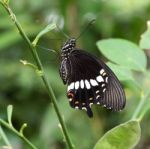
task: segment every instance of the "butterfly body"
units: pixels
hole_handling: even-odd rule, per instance
[[[125,95],[123,90],[119,81],[115,75],[106,64],[97,58],[90,54],[84,51],[77,48],[76,47],[76,39],[72,38],[67,40],[67,41],[63,46],[61,50],[61,58],[60,75],[63,81],[63,83],[68,85],[67,90],[67,96],[69,100],[70,106],[73,108],[82,110],[86,110],[87,113],[89,117],[92,117],[93,115],[91,108],[92,103],[93,104],[98,104],[107,108],[107,109],[111,109],[115,111],[118,111],[124,108],[125,104]]]

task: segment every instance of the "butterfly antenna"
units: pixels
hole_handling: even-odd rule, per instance
[[[56,54],[57,58],[59,58],[59,52],[56,51],[52,49],[49,49],[39,45],[35,45],[38,47],[45,50],[52,52]]]
[[[82,31],[78,37],[77,36],[76,40],[80,38],[81,36],[82,35],[83,35],[88,28],[95,23],[96,19],[94,19],[90,21],[87,25]]]
[[[62,29],[61,30],[57,24],[56,24],[57,29],[68,39],[70,39],[70,38]]]
[[[50,51],[50,52],[57,53],[55,50],[46,48],[42,46],[38,45],[35,45],[38,47],[42,49]]]

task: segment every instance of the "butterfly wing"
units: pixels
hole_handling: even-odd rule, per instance
[[[99,60],[97,58],[86,52],[81,50],[75,49],[69,54],[69,58],[66,61],[65,65],[63,64],[64,69],[66,75],[64,75],[63,80],[68,84],[67,95],[69,99],[71,107],[78,109],[84,109],[86,110],[89,117],[90,117],[94,116],[91,110],[91,105],[94,104],[99,104],[109,109],[111,109],[117,111],[123,109],[125,105],[125,95],[123,90],[119,81],[115,75],[106,64]]]

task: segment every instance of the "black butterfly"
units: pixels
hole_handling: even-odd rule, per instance
[[[86,52],[82,50],[76,48],[76,39],[74,38],[69,38],[63,46],[61,50],[61,58],[60,75],[63,81],[63,83],[68,85],[67,92],[67,96],[69,99],[70,104],[72,108],[78,109],[82,110],[82,109],[86,110],[87,113],[89,117],[93,117],[93,114],[91,109],[91,105],[94,104],[98,104],[103,106],[109,109],[116,111],[122,110],[124,108],[126,100],[124,90],[123,90],[119,81],[115,75],[106,64],[97,58]]]

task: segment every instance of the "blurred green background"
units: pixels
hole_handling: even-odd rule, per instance
[[[141,34],[146,30],[146,23],[150,18],[150,0],[91,0],[87,1],[87,0],[38,0],[11,0],[10,5],[28,36],[32,40],[44,27],[53,22],[56,22],[63,31],[70,36],[77,37],[92,18],[97,20],[84,34],[78,41],[77,45],[98,56],[105,61],[107,61],[97,49],[96,42],[101,39],[108,38],[124,38],[137,43],[139,42]],[[60,128],[58,126],[59,123],[53,108],[50,103],[48,95],[42,81],[31,68],[23,66],[19,61],[21,58],[34,63],[33,59],[28,47],[18,33],[18,32],[10,18],[1,5],[0,8],[0,117],[4,119],[6,118],[6,106],[10,104],[14,105],[13,122],[14,125],[18,130],[24,121],[29,125],[25,130],[25,135],[37,146],[41,149],[62,149],[66,148]],[[94,119],[89,119],[84,111],[75,110],[70,107],[66,95],[66,86],[64,86],[59,76],[59,66],[60,64],[59,55],[62,44],[66,39],[59,30],[54,30],[44,36],[43,36],[38,44],[43,47],[56,50],[58,54],[39,48],[38,47],[38,52],[44,67],[47,76],[52,86],[57,98],[58,104],[64,117],[69,133],[76,148],[81,149],[91,149],[100,137],[111,128],[129,119],[136,108],[138,104],[140,94],[136,87],[127,82],[123,82],[127,97],[127,104],[125,110],[119,113],[115,112],[111,112],[98,106],[93,106],[94,114]],[[150,128],[146,126],[150,126],[150,121],[147,114],[141,124],[142,130],[142,134],[140,142],[136,147],[138,149],[150,149]],[[9,131],[6,130],[8,137],[15,148],[16,149],[27,149],[28,147],[17,137]],[[0,146],[4,146],[4,142],[0,139]],[[140,75],[137,71],[136,75],[140,78]]]

